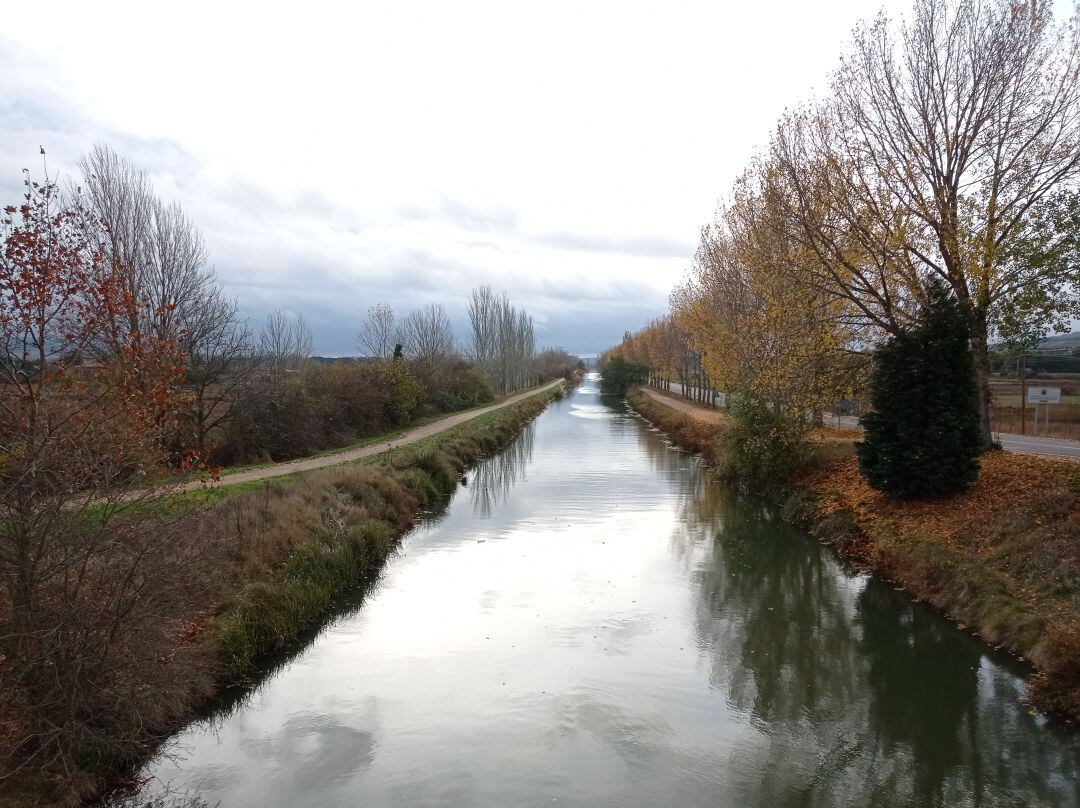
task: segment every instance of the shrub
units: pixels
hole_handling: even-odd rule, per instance
[[[720,474],[741,484],[752,491],[763,491],[781,486],[803,462],[806,455],[805,438],[807,426],[801,414],[743,392],[731,394],[730,415],[733,423],[723,436],[720,451]]]
[[[413,417],[422,399],[423,388],[420,382],[407,366],[402,357],[396,356],[392,359],[378,363],[378,382],[383,393],[383,410],[386,417],[393,426],[402,426],[408,424]]]
[[[872,386],[873,411],[862,419],[866,437],[857,447],[860,468],[869,485],[879,490],[906,497],[948,494],[964,489],[977,478],[981,441],[978,417],[978,397],[966,316],[943,282],[935,281],[927,285],[927,302],[912,330],[892,338],[876,352]]]
[[[601,386],[601,393],[615,395],[625,395],[626,391],[632,386],[643,383],[648,377],[648,366],[631,362],[617,355],[608,359],[602,367]]]
[[[418,374],[423,385],[425,398],[430,405],[439,412],[452,412],[471,408],[493,400],[494,396],[487,378],[483,372],[463,361],[445,363]]]

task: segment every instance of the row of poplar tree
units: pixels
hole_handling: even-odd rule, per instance
[[[713,386],[739,394],[733,398],[759,430],[769,430],[778,457],[791,455],[818,414],[847,397],[906,378],[873,401],[882,420],[890,403],[904,402],[917,417],[918,430],[882,440],[892,448],[863,452],[868,478],[896,491],[944,490],[928,468],[943,457],[964,456],[951,478],[960,486],[973,475],[970,455],[991,447],[990,349],[992,345],[1030,346],[1051,331],[1067,330],[1080,313],[1080,31],[1077,18],[1056,22],[1052,4],[1006,0],[916,0],[910,13],[896,22],[883,15],[858,24],[823,97],[788,109],[703,231],[688,277],[672,294],[670,314],[616,349],[653,368],[688,350],[698,354]],[[941,353],[916,361],[910,352],[936,320],[948,314],[962,320],[967,358],[954,361]],[[904,480],[872,468],[905,455],[928,458]],[[892,352],[907,353],[905,372],[883,368]],[[950,427],[973,412],[975,432]],[[870,419],[867,443],[872,446],[879,418]],[[911,474],[926,478],[926,484],[912,484]]]

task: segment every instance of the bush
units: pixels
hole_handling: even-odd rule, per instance
[[[414,371],[423,386],[425,403],[438,412],[453,412],[471,408],[493,400],[494,394],[487,378],[479,369],[463,361],[442,363]]]
[[[579,358],[570,354],[562,348],[548,348],[538,353],[535,360],[536,371],[541,380],[550,380],[560,378],[569,379],[583,364]]]
[[[396,356],[394,358],[376,363],[377,383],[382,394],[383,412],[388,422],[394,426],[403,426],[409,423],[415,415],[416,411],[422,400],[423,386],[407,366],[403,358]]]
[[[648,366],[631,362],[617,355],[606,360],[601,369],[601,390],[602,394],[619,395],[625,395],[627,390],[632,386],[646,382],[648,375]]]
[[[800,413],[794,413],[744,392],[737,392],[730,395],[732,427],[725,433],[721,446],[719,471],[722,476],[738,482],[750,490],[760,492],[781,486],[805,460],[806,450],[804,441],[807,426]]]
[[[935,281],[927,285],[928,300],[913,330],[892,338],[876,352],[872,388],[873,411],[862,419],[866,437],[857,447],[860,470],[873,488],[904,497],[939,495],[961,491],[977,478],[981,441],[978,416],[978,396],[966,316],[943,282]]]
[[[414,419],[427,394],[419,379],[402,357],[370,362],[337,361],[327,364],[310,363],[300,371],[276,377],[270,375],[256,379],[238,394],[231,418],[215,439],[214,462],[226,465],[262,460],[286,460],[345,445],[407,425]],[[458,380],[451,403],[467,399]],[[452,384],[449,377],[439,383]]]

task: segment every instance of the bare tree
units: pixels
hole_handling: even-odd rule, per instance
[[[81,160],[83,184],[107,257],[125,272],[129,292],[135,297],[147,300],[146,323],[131,323],[131,329],[152,329],[158,338],[179,340],[183,321],[190,316],[188,310],[200,307],[205,298],[213,295],[218,287],[215,275],[207,263],[207,254],[201,234],[177,204],[165,204],[155,194],[145,173],[119,156],[110,147],[100,144]]]
[[[835,166],[828,179],[848,212],[842,217],[846,225],[870,227],[879,234],[878,244],[900,254],[887,276],[893,285],[875,284],[874,292],[884,300],[891,290],[900,298],[918,296],[923,276],[940,277],[949,285],[968,315],[977,370],[984,441],[990,443],[988,341],[995,309],[1004,306],[1022,309],[1031,317],[1045,317],[1059,306],[1075,306],[1074,278],[1003,260],[1010,245],[1046,196],[1080,177],[1080,26],[1075,18],[1063,27],[1053,25],[1051,3],[1004,0],[917,0],[911,20],[897,30],[882,14],[874,23],[857,28],[852,46],[833,82],[833,98],[823,111],[828,123],[828,154],[819,154],[818,164]]]
[[[369,308],[367,314],[367,318],[360,328],[357,334],[357,341],[361,351],[366,351],[369,356],[380,359],[386,359],[392,355],[397,337],[396,318],[392,308],[386,304],[379,303]]]
[[[473,290],[468,305],[470,321],[473,359],[489,378],[495,389],[504,394],[527,385],[532,379],[535,339],[533,322],[526,312],[513,308],[506,294],[496,295],[489,286],[483,285]]]
[[[301,370],[312,352],[313,340],[311,332],[302,314],[291,315],[280,310],[274,310],[268,316],[259,339],[260,356],[268,371],[276,375]]]
[[[216,292],[211,296],[204,298],[197,307],[188,307],[183,325],[184,341],[183,346],[187,361],[184,384],[191,401],[189,416],[194,447],[203,459],[209,455],[211,434],[222,427],[233,417],[239,394],[252,379],[259,366],[251,331],[237,315],[237,303]]]
[[[495,313],[498,302],[491,287],[485,284],[472,290],[467,307],[471,330],[471,351],[473,362],[491,377],[496,350]]]
[[[451,357],[455,351],[453,329],[443,306],[435,302],[412,311],[402,322],[399,333],[399,338],[405,352],[410,357],[427,361],[438,361]]]

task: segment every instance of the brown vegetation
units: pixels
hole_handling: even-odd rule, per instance
[[[32,671],[22,648],[0,660],[0,793],[0,804],[74,804],[123,771],[134,767],[219,684],[243,678],[259,655],[287,643],[318,620],[338,596],[378,569],[420,511],[438,504],[454,488],[466,466],[512,439],[524,424],[541,411],[558,389],[482,416],[374,464],[350,465],[239,490],[218,489],[211,506],[199,506],[200,498],[175,497],[164,504],[131,506],[115,516],[131,537],[117,552],[149,545],[140,538],[166,536],[174,544],[155,543],[154,563],[139,570],[149,576],[134,612],[95,607],[95,598],[108,594],[112,555],[102,554],[79,612],[71,611],[48,632],[32,638],[39,651]],[[62,744],[45,757],[42,721],[53,715],[42,697],[56,687],[47,678],[71,677],[73,701],[63,705],[62,721],[50,718],[48,726]],[[11,603],[0,601],[0,624],[9,625]],[[92,511],[70,514],[84,525],[101,516]],[[95,663],[93,678],[86,678],[85,665]]]

